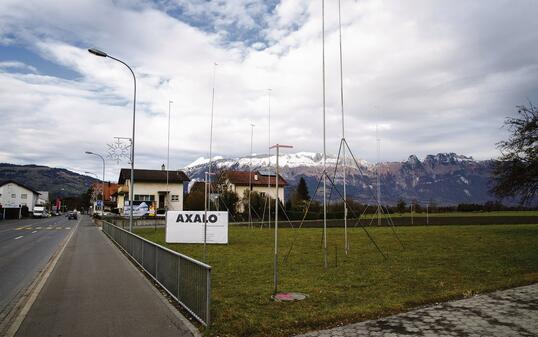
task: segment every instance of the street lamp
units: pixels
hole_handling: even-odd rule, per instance
[[[94,155],[99,157],[100,158],[101,158],[103,165],[103,169],[102,188],[102,196],[101,215],[103,218],[104,214],[104,205],[105,197],[104,199],[105,189],[105,160],[103,156],[97,153],[96,153],[89,151],[85,151],[86,154],[90,155]]]
[[[96,178],[97,179],[99,179],[98,175],[92,172],[86,171],[85,170],[84,174],[90,175]],[[94,205],[92,206],[90,206],[93,210],[92,214],[96,212],[95,211]],[[62,188],[61,190],[63,191],[64,189]],[[93,199],[93,196],[92,197]]]
[[[135,134],[135,127],[136,105],[136,77],[131,67],[124,62],[114,57],[113,57],[102,51],[94,48],[87,49],[92,54],[102,57],[107,57],[112,59],[126,66],[130,71],[133,77],[134,83],[134,88],[133,111],[132,129],[131,152],[131,174],[129,196],[130,207],[129,222],[129,230],[132,231],[133,215],[134,186],[134,164]]]

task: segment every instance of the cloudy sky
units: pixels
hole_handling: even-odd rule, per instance
[[[171,168],[180,168],[199,157],[208,155],[212,76],[216,61],[214,154],[227,157],[247,155],[250,147],[250,123],[255,123],[254,152],[265,153],[268,143],[268,88],[271,88],[271,141],[295,145],[294,151],[320,152],[322,148],[321,1],[305,0],[156,0],[37,0],[33,1],[1,0],[0,8],[0,162],[41,164],[99,173],[101,163],[83,152],[87,150],[104,153],[115,136],[131,136],[133,81],[128,69],[115,61],[90,55],[86,48],[97,47],[128,63],[137,75],[136,166],[140,168],[158,168],[166,159],[168,101],[172,100]],[[421,157],[431,153],[452,152],[485,159],[499,156],[494,144],[507,135],[501,126],[505,117],[515,113],[515,105],[538,101],[538,2],[534,0],[502,1],[493,0],[471,1],[396,1],[342,0],[343,54],[346,137],[358,157],[371,161],[376,159],[375,130],[379,124],[383,160],[404,160],[413,153]],[[326,0],[327,147],[329,153],[336,153],[341,135],[337,0]],[[109,161],[108,179],[115,179],[120,165]]]

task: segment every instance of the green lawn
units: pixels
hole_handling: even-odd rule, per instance
[[[273,230],[230,227],[229,235],[230,245],[212,245],[208,247],[208,263],[213,266],[212,318],[213,326],[204,332],[211,336],[286,336],[301,332],[389,314],[408,309],[420,304],[467,296],[480,292],[538,282],[538,225],[483,225],[475,226],[397,227],[397,231],[405,246],[403,250],[388,227],[368,229],[388,258],[384,260],[360,229],[354,228],[349,231],[351,253],[346,257],[343,250],[343,229],[331,228],[328,232],[329,268],[324,270],[321,243],[321,229],[283,229],[279,230],[280,268],[280,290],[304,292],[310,296],[304,301],[293,303],[275,303],[270,298],[273,287]],[[151,240],[197,259],[202,258],[202,245],[182,244],[164,244],[164,229],[137,229],[138,233]],[[283,264],[283,258],[296,234],[297,242],[287,262]]]
[[[409,213],[411,212],[390,214],[391,217],[411,217],[412,215],[416,217],[423,216],[421,217],[426,217],[427,215],[431,217],[461,217],[492,216],[538,216],[538,211],[502,211],[480,212],[481,211],[473,212],[452,212],[434,213],[430,212],[427,214],[424,208],[421,213],[414,212],[413,214]],[[364,217],[367,218],[374,217],[378,216],[374,214],[365,214]]]

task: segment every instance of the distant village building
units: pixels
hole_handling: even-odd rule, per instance
[[[108,210],[111,211],[112,209],[117,207],[117,200],[119,184],[109,182],[105,182],[104,187],[104,211]],[[92,191],[91,200],[92,205],[94,205],[94,211],[100,211],[101,208],[99,206],[101,198],[103,186],[102,182],[94,182],[91,186]]]
[[[246,195],[245,192],[249,190],[252,192],[257,192],[263,197],[269,196],[270,198],[275,199],[276,197],[276,174],[263,173],[259,171],[225,171],[223,174],[223,181],[228,191],[236,193],[240,200]],[[286,180],[279,175],[278,182],[279,187],[278,198],[283,204],[285,201],[284,188],[287,184]],[[238,212],[243,212],[245,208],[244,201],[239,203],[238,208]]]
[[[164,167],[160,170],[134,169],[134,202],[135,207],[141,203],[145,203],[158,213],[164,213],[165,210],[183,210],[184,184],[190,181],[189,177],[182,171],[168,170],[168,187],[167,184],[167,172]],[[117,192],[117,207],[121,214],[124,214],[125,203],[129,201],[129,192],[131,176],[131,170],[127,168],[121,169],[118,181],[119,186]]]
[[[11,180],[0,182],[0,205],[2,208],[2,218],[21,218],[22,207],[27,207],[29,212],[32,212],[38,201],[39,193],[33,189],[21,183]]]
[[[39,194],[38,201],[37,199],[36,205],[42,205],[47,207],[47,209],[50,203],[49,194],[49,192],[47,191],[37,191]]]

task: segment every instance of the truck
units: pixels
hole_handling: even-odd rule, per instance
[[[45,207],[46,206],[36,205],[33,210],[33,216],[34,218],[43,217],[47,217],[47,213]]]

